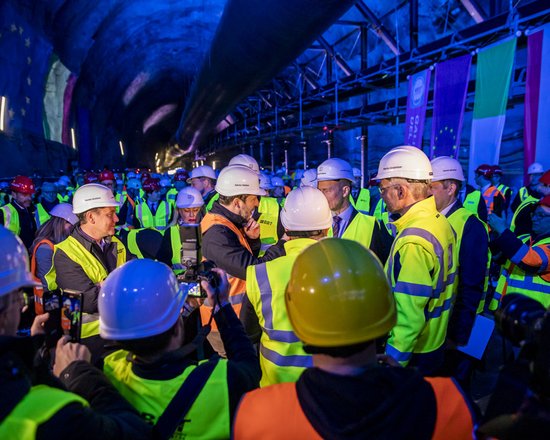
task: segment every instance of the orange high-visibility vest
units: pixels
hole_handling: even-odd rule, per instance
[[[298,399],[295,383],[283,383],[255,390],[246,394],[241,401],[236,416],[233,431],[234,440],[248,439],[277,440],[282,438],[317,439],[322,438],[315,430],[305,415]],[[432,386],[436,399],[436,420],[432,437],[433,440],[460,440],[473,438],[474,421],[471,412],[460,391],[451,378],[424,378]],[[367,432],[364,437],[369,437]]]
[[[252,254],[252,251],[242,231],[240,230],[224,216],[216,214],[208,213],[206,214],[201,222],[201,229],[203,236],[209,228],[215,225],[221,225],[226,227],[235,233],[241,245]],[[246,290],[246,281],[232,276],[228,274],[229,284],[230,284],[229,299],[237,316],[239,316],[243,300]],[[208,323],[211,313],[211,308],[203,305],[200,309],[203,325]],[[217,328],[214,321],[212,321],[212,329]]]
[[[483,197],[485,201],[487,207],[487,211],[488,215],[492,213],[494,209],[494,198],[501,193],[496,186],[489,186],[483,193]]]

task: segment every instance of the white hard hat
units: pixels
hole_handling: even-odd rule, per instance
[[[161,178],[160,181],[160,186],[163,188],[170,187],[172,184],[171,180],[168,178]]]
[[[112,190],[101,184],[92,183],[80,186],[74,194],[73,201],[73,214],[79,214],[95,208],[112,207],[120,207],[119,203],[115,199]]]
[[[271,184],[273,188],[278,187],[285,187],[284,182],[282,178],[277,176],[273,176],[275,177],[271,177]]]
[[[207,165],[203,165],[193,169],[190,174],[189,178],[187,179],[187,183],[190,184],[192,179],[195,178],[204,177],[209,178],[215,180],[217,179],[215,172],[212,167],[211,167]]]
[[[202,196],[200,192],[196,189],[190,186],[182,189],[178,192],[176,200],[176,208],[196,208],[201,207],[205,204]]]
[[[132,189],[139,190],[141,187],[141,182],[139,179],[133,178],[134,179],[129,179],[126,186],[127,186],[128,189]]]
[[[432,181],[439,181],[443,180],[452,179],[457,180],[462,182],[466,180],[465,179],[462,168],[459,161],[453,158],[446,156],[439,156],[441,157],[434,158],[431,162],[432,167],[433,171],[433,176]]]
[[[73,212],[73,206],[68,203],[61,203],[54,206],[50,212],[50,215],[64,219],[72,225],[74,225],[78,222],[78,218]]]
[[[221,171],[216,184],[215,189],[219,194],[225,196],[248,195],[252,195],[263,196],[267,194],[265,190],[261,189],[259,185],[259,175],[248,167],[237,165],[224,167]]]
[[[177,321],[180,315],[183,304],[187,296],[187,292],[184,287],[179,285],[173,272],[168,266],[163,263],[147,259],[135,259],[119,267],[109,274],[102,286],[98,300],[100,336],[107,340],[133,340],[158,335],[170,329]]]
[[[247,167],[259,174],[260,170],[258,163],[255,158],[249,155],[245,154],[238,154],[232,158],[229,162],[228,166],[235,165],[242,165]]]
[[[332,224],[332,215],[326,198],[320,190],[309,186],[306,186],[292,190],[288,195],[285,204],[281,212],[281,222],[284,228],[290,231],[312,231],[330,228]]]
[[[269,175],[262,173],[259,174],[260,182],[260,188],[266,190],[270,190],[274,188],[271,182],[271,179]]]
[[[315,188],[317,188],[317,169],[314,168],[305,170],[303,177],[302,177],[300,185],[301,187],[308,186]]]
[[[528,168],[527,174],[540,174],[544,173],[544,170],[543,165],[537,162],[533,162]]]
[[[2,250],[0,254],[0,297],[24,287],[30,287],[39,286],[42,284],[35,281],[29,270],[29,259],[27,250],[19,237],[15,235],[10,231],[2,226],[0,226],[0,246]]]
[[[127,179],[134,179],[138,176],[137,175],[135,172],[131,171],[127,173],[126,176]]]
[[[354,178],[358,178],[362,176],[362,173],[360,169],[355,167],[354,166],[352,170]]]
[[[354,177],[352,168],[350,164],[346,161],[342,159],[338,158],[330,158],[321,163],[317,169],[317,181],[324,181],[346,179],[353,183]]]
[[[400,146],[392,149],[382,157],[379,163],[378,172],[376,178],[378,180],[393,178],[401,178],[417,180],[431,180],[433,176],[431,164],[427,156],[419,148],[412,146]]]

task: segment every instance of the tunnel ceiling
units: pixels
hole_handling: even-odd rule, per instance
[[[158,152],[168,165],[179,157],[208,143],[214,135],[236,121],[242,121],[296,100],[299,95],[310,93],[330,82],[350,76],[365,68],[394,58],[397,53],[404,53],[482,21],[489,15],[504,11],[508,1],[438,0],[424,1],[324,0],[62,0],[9,0],[27,19],[51,41],[54,53],[77,78],[73,95],[72,109],[85,108],[90,116],[90,130],[94,135],[94,144],[100,149],[117,149],[119,139],[124,141],[133,165],[146,162],[150,164]],[[411,7],[418,12],[417,29],[410,18]],[[361,42],[361,30],[366,31],[367,38]]]

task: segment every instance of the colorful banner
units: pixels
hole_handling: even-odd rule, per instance
[[[435,73],[434,102],[432,125],[430,157],[449,156],[458,158],[467,89],[470,76],[471,55],[465,55],[436,65]]]
[[[422,148],[423,135],[426,113],[427,103],[431,74],[431,70],[427,69],[413,75],[409,79],[407,106],[407,110],[405,124],[405,139],[404,144]]]
[[[528,183],[527,169],[532,162],[540,162],[546,169],[550,169],[550,130],[550,124],[548,124],[548,117],[550,110],[550,25],[546,25],[528,36],[527,57],[527,70],[524,117],[524,184]]]
[[[505,122],[506,104],[508,100],[509,87],[513,66],[517,39],[515,37],[480,50],[477,56],[476,86],[470,146],[468,178],[470,183],[474,182],[474,171],[479,164],[499,164],[501,140]]]

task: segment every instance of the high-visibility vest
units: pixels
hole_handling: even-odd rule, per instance
[[[52,417],[69,404],[78,403],[85,407],[89,405],[84,399],[77,395],[60,389],[51,387],[44,385],[38,385],[32,387],[29,391],[8,415],[7,417],[0,422],[0,439],[34,440],[36,437],[36,432],[39,426],[49,421]]]
[[[540,200],[532,196],[528,195],[520,204],[515,211],[513,215],[509,229],[513,232],[515,232],[516,228],[516,220],[519,213],[522,210],[527,206],[537,204]]]
[[[413,204],[406,213],[393,223],[398,232],[390,251],[390,255],[386,263],[385,268],[397,305],[397,323],[391,331],[385,351],[403,365],[407,365],[413,354],[433,352],[441,347],[445,340],[449,317],[454,300],[457,266],[455,249],[456,243],[453,230],[447,219],[436,210],[435,201],[433,196]],[[394,263],[398,258],[400,265],[398,278],[394,278]]]
[[[206,212],[208,212],[211,210],[214,203],[215,202],[219,199],[219,195],[220,194],[216,193],[208,200],[208,202],[206,206]]]
[[[478,206],[482,199],[482,195],[480,191],[478,189],[467,194],[463,202],[463,207],[469,211],[477,215],[478,215]]]
[[[483,198],[485,201],[487,208],[487,212],[489,216],[493,211],[494,209],[494,199],[500,194],[502,195],[498,189],[495,186],[491,185],[483,192]]]
[[[242,231],[238,229],[235,225],[224,216],[217,214],[213,214],[209,212],[204,217],[200,225],[203,236],[213,225],[221,225],[226,227],[232,231],[237,237],[241,245],[252,254],[251,248]],[[228,278],[230,286],[229,296],[229,300],[238,317],[239,317],[243,299],[246,291],[246,281],[228,274]],[[206,324],[210,320],[211,308],[204,305],[199,308],[203,324]],[[212,320],[212,328],[215,329],[215,322]]]
[[[529,191],[527,187],[521,187],[518,191],[519,197],[521,202],[525,201],[530,195]]]
[[[234,440],[241,440],[316,439],[322,438],[309,421],[304,412],[299,400],[295,383],[284,383],[269,387],[258,389],[245,394],[240,403],[236,416],[233,430]],[[461,392],[451,378],[424,378],[432,387],[435,397],[435,407],[432,411],[436,414],[434,430],[432,436],[432,440],[456,440],[473,438],[474,421],[473,416]],[[364,432],[365,439],[369,437],[369,431]],[[387,431],[391,433],[390,426]]]
[[[361,188],[356,201],[354,199],[350,193],[350,202],[355,209],[364,214],[368,215],[370,211],[370,193],[369,189],[365,188]]]
[[[537,301],[543,305],[546,310],[550,305],[550,282],[545,280],[540,274],[529,274],[522,270],[516,265],[512,263],[508,260],[500,275],[495,294],[495,300],[500,302],[503,296],[508,294],[515,293],[524,295]],[[532,244],[538,246],[550,244],[550,237],[546,237]],[[527,242],[529,238],[524,236],[523,242]]]
[[[16,208],[10,203],[0,208],[3,212],[4,220],[4,227],[11,231],[16,235],[20,234],[21,230],[19,218],[19,214]]]
[[[54,246],[54,258],[56,252],[60,249],[76,264],[82,267],[83,271],[94,284],[97,284],[104,280],[108,275],[106,268],[77,240],[70,235],[67,239]],[[97,314],[88,314],[84,313],[83,320],[81,337],[85,338],[99,335],[99,318]],[[116,267],[119,267],[126,262],[126,249],[121,241],[113,236],[111,241],[116,243],[117,247],[117,258]],[[54,290],[58,287],[56,279],[56,267],[52,264],[51,270],[45,275],[49,290]]]
[[[66,195],[62,196],[62,195],[58,193],[57,196],[57,200],[58,198],[59,203],[69,203],[70,198],[70,194],[68,192]]]
[[[260,237],[262,248],[261,247],[260,257],[264,254],[268,247],[278,242],[277,227],[280,209],[276,198],[261,196],[259,204],[258,211],[260,214],[258,221],[260,228]]]
[[[503,196],[505,200],[506,201],[507,201],[506,197],[506,193],[510,188],[502,183],[498,185],[497,188]]]
[[[147,203],[145,201],[138,204],[135,209],[136,215],[140,223],[142,228],[154,228],[160,230],[165,230],[171,217],[172,209],[170,204],[164,201],[160,201],[155,214],[153,215]]]
[[[196,366],[188,366],[180,375],[168,380],[158,380],[141,378],[133,372],[132,364],[128,359],[128,351],[120,350],[107,356],[104,361],[104,373],[119,392],[140,414],[148,423],[155,424],[182,385]],[[199,394],[172,437],[174,439],[221,439],[230,437],[230,420],[229,397],[227,378],[227,360],[220,359]]]
[[[368,249],[370,246],[375,225],[377,220],[374,217],[357,212],[355,216],[344,231],[341,237],[347,239],[355,241],[361,244]],[[328,237],[333,237],[333,230],[331,226],[328,232]]]
[[[246,290],[247,296],[255,311],[262,329],[260,344],[259,356],[262,375],[260,386],[266,386],[283,382],[292,382],[296,381],[304,369],[313,365],[311,356],[304,351],[302,342],[298,339],[293,330],[286,311],[285,300],[285,291],[295,259],[306,248],[316,243],[312,238],[299,238],[285,242],[286,255],[265,263],[247,267]]]
[[[384,201],[381,197],[377,203],[377,204],[373,213],[373,215],[378,221],[383,223],[385,226],[389,221],[389,214],[386,209],[386,206]]]
[[[166,194],[166,200],[172,205],[173,209],[175,206],[178,193],[178,190],[174,188],[170,188]]]
[[[140,229],[132,229],[128,231],[127,238],[127,250],[138,258],[143,259],[144,257],[137,243],[137,234],[138,232],[143,230],[143,228],[138,228]]]
[[[124,190],[122,193],[116,193],[115,198],[119,205],[116,208],[116,213],[118,214],[122,206],[125,202],[127,199],[127,194]]]
[[[38,228],[51,218],[50,214],[48,213],[41,203],[38,203],[35,207],[35,220]]]
[[[455,258],[456,258],[458,273],[460,277],[460,270],[459,257],[462,241],[465,225],[468,219],[472,216],[477,216],[477,215],[462,207],[455,211],[447,218],[456,234]],[[485,277],[482,295],[480,302],[477,309],[477,315],[483,312],[485,304],[485,298],[489,283],[489,273],[491,261],[491,253],[489,247],[487,250],[487,263],[485,271]],[[478,220],[483,224],[488,236],[488,227],[483,221],[478,218]]]

